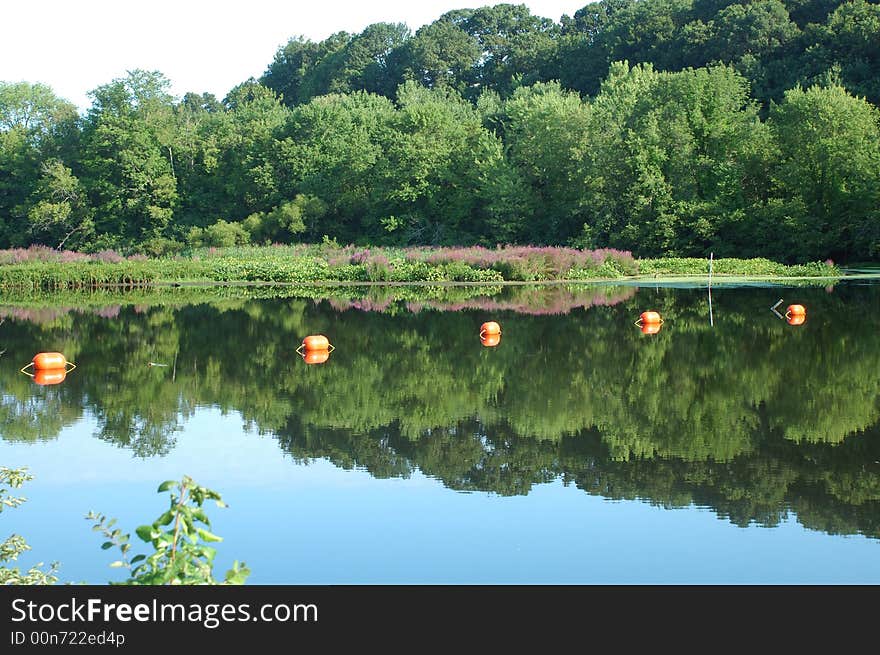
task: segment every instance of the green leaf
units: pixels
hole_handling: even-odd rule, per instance
[[[113,546],[113,542],[109,541],[102,543],[101,548],[102,550],[106,550],[112,547]]]
[[[131,559],[131,563],[134,564],[146,559],[146,555],[140,554]]]
[[[147,542],[152,541],[153,528],[149,525],[141,525],[135,531],[137,535],[142,541]]]
[[[111,568],[118,568],[126,566],[124,565],[126,564],[122,561],[118,560],[113,562],[110,565]]]
[[[173,487],[177,484],[177,480],[166,480],[160,484],[157,490],[157,493],[161,493],[167,491]]]
[[[222,538],[204,529],[199,528],[197,531],[198,535],[206,542],[217,542],[222,541]]]
[[[233,562],[233,568],[227,571],[225,578],[226,584],[235,585],[242,585],[250,575],[250,571],[243,561],[240,565],[238,561]]]
[[[209,563],[213,563],[213,561],[216,557],[217,552],[215,548],[208,546],[203,546],[201,550],[203,555]]]

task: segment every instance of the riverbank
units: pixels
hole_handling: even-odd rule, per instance
[[[35,247],[27,249],[0,251],[0,288],[30,291],[48,291],[187,284],[264,283],[283,284],[448,283],[487,284],[554,282],[629,282],[705,278],[709,271],[709,261],[701,258],[635,259],[630,253],[611,249],[591,250],[522,246],[451,248],[364,248],[328,243],[196,250],[183,257],[149,259],[143,256],[125,257],[113,252],[86,254]],[[830,261],[788,266],[765,259],[720,258],[713,261],[712,279],[720,282],[733,277],[744,280],[803,279],[827,280],[843,277],[841,270]]]

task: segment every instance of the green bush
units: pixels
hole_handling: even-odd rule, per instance
[[[244,245],[250,242],[250,233],[239,223],[231,223],[221,219],[206,228],[193,227],[187,235],[187,241],[190,246],[195,248],[202,247],[231,247],[239,245]]]
[[[143,242],[138,249],[139,252],[153,258],[167,257],[179,255],[186,247],[184,243],[176,240],[163,237],[156,237]]]

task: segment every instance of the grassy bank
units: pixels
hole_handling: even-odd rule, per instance
[[[636,277],[707,275],[709,261],[699,258],[634,259],[629,252],[607,249],[590,251],[567,248],[508,246],[490,249],[480,247],[458,248],[364,248],[326,243],[314,245],[275,246],[196,250],[186,256],[154,259],[138,256],[126,258],[110,251],[91,255],[33,247],[26,250],[0,251],[0,288],[47,291],[103,288],[115,286],[135,287],[178,282],[259,282],[282,283],[350,282],[469,282],[492,283],[630,279]],[[840,277],[840,270],[830,261],[788,266],[764,259],[722,259],[714,260],[713,276],[766,277]]]

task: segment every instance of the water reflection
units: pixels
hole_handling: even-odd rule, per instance
[[[6,441],[45,441],[87,415],[97,420],[97,437],[146,458],[170,453],[190,417],[202,406],[240,412],[249,427],[276,437],[281,451],[303,461],[324,458],[343,468],[363,468],[376,477],[405,477],[420,469],[452,489],[526,495],[535,485],[559,478],[591,494],[613,499],[637,498],[666,507],[705,505],[736,524],[776,525],[793,511],[804,525],[832,533],[880,535],[880,335],[874,314],[880,286],[782,290],[810,308],[810,320],[793,330],[768,310],[780,289],[713,289],[713,321],[702,289],[553,289],[547,298],[528,288],[493,298],[472,290],[468,298],[416,300],[405,295],[326,301],[293,298],[231,299],[199,303],[96,306],[90,311],[7,308],[2,333],[0,428]],[[53,386],[37,386],[14,364],[40,350],[57,350],[78,363],[77,374]],[[304,367],[295,349],[306,334],[326,334],[338,348],[331,357]],[[663,312],[663,327],[646,338],[632,323],[647,304]],[[501,348],[474,338],[488,319],[505,326]]]

